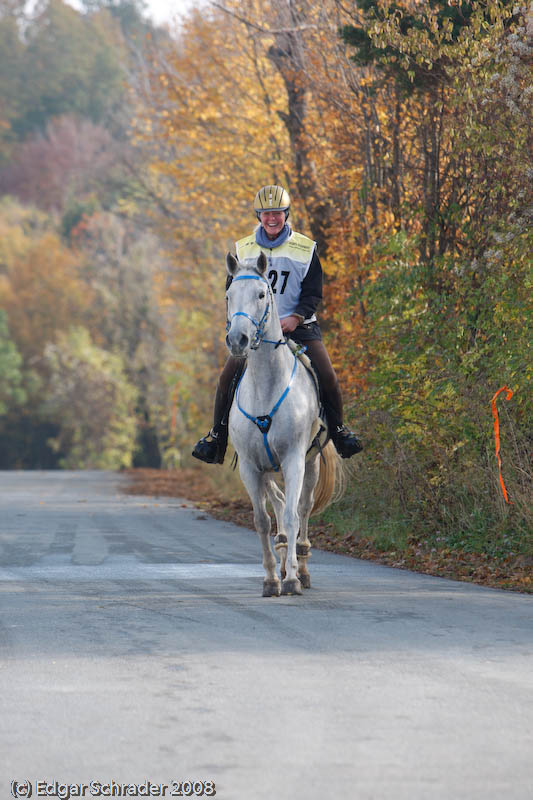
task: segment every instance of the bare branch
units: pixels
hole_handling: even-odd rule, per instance
[[[211,4],[215,7],[238,20],[248,27],[253,29],[262,35],[274,35],[296,33],[311,29],[317,29],[317,26],[313,24],[303,25],[290,28],[282,28],[268,29],[258,25],[224,6],[223,5],[213,1]]]

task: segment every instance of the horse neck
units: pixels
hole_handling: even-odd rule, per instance
[[[264,333],[264,339],[270,341],[263,341],[257,349],[248,354],[248,369],[254,376],[254,382],[271,386],[278,383],[279,378],[285,379],[293,366],[293,356],[286,344],[282,344],[277,347],[269,342],[285,341],[281,327],[281,323],[274,307]]]

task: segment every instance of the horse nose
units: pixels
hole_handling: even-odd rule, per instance
[[[248,348],[250,341],[249,337],[246,333],[235,331],[232,334],[231,330],[226,337],[226,344],[233,355],[237,356],[243,354]]]

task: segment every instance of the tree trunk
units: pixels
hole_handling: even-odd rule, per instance
[[[268,50],[268,56],[279,72],[284,82],[287,93],[288,112],[281,115],[288,132],[294,157],[295,169],[295,183],[297,192],[305,206],[313,239],[317,242],[318,250],[321,257],[326,257],[328,249],[328,229],[333,209],[324,189],[320,184],[313,156],[313,143],[306,130],[307,113],[308,76],[305,69],[301,39],[301,34],[288,30],[276,34],[276,43]],[[280,18],[287,28],[295,28],[303,23],[303,14],[295,11],[290,0],[286,7],[280,9]]]

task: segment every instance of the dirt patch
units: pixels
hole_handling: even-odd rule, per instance
[[[315,548],[373,561],[394,567],[451,579],[475,583],[496,588],[533,593],[533,564],[529,558],[511,558],[498,562],[485,554],[476,554],[453,550],[425,550],[422,546],[413,544],[401,551],[379,551],[371,540],[349,534],[342,536],[330,524],[326,525],[310,522],[310,537]],[[229,501],[221,498],[219,491],[206,470],[201,468],[177,470],[134,469],[125,471],[131,481],[125,489],[125,493],[153,496],[181,497],[195,503],[215,518],[253,529],[253,517],[250,502],[240,500]]]
[[[199,507],[209,512],[213,517],[253,529],[253,516],[251,506],[248,501],[237,500],[229,501],[220,497],[220,491],[207,472],[201,469],[163,470],[138,468],[124,471],[130,479],[130,485],[124,489],[125,493],[153,496],[181,497],[195,503]]]

